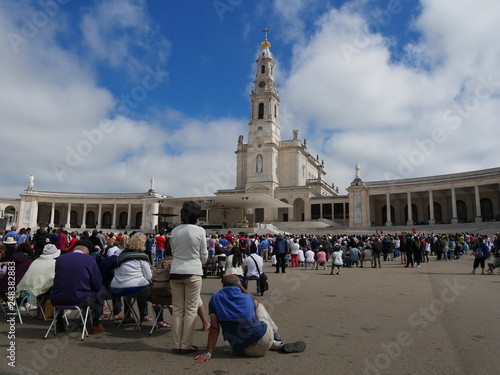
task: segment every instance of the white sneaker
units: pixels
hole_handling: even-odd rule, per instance
[[[38,309],[36,308],[38,307],[31,304],[27,303],[26,303],[25,308],[31,311]]]
[[[24,305],[19,307],[19,310],[24,312],[27,311],[32,311],[37,309],[37,307],[32,305],[28,303],[27,303]]]

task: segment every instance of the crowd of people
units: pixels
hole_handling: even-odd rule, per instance
[[[371,267],[380,268],[384,262],[395,262],[406,268],[418,267],[429,261],[458,261],[469,255],[475,257],[471,274],[481,267],[481,273],[491,273],[500,266],[500,234],[491,238],[485,235],[467,233],[445,234],[420,234],[416,233],[351,235],[309,235],[271,234],[260,236],[243,233],[207,234],[197,223],[202,211],[197,202],[184,202],[181,212],[181,223],[169,233],[148,234],[141,232],[104,233],[98,230],[69,233],[62,228],[48,230],[42,226],[33,235],[29,228],[15,229],[0,234],[0,295],[4,301],[8,300],[7,278],[3,277],[8,264],[15,264],[16,297],[25,303],[22,308],[31,309],[45,297],[55,305],[93,306],[91,333],[98,334],[106,331],[101,320],[111,313],[115,321],[138,324],[154,320],[148,314],[148,307],[154,296],[151,292],[156,266],[168,260],[170,296],[167,303],[172,315],[172,325],[163,320],[163,308],[153,305],[159,327],[171,328],[174,353],[186,354],[198,351],[193,341],[197,315],[202,319],[204,331],[209,331],[206,352],[195,357],[197,362],[205,362],[211,359],[217,338],[221,329],[233,352],[253,356],[260,356],[270,349],[287,353],[304,351],[304,342],[283,344],[276,325],[258,299],[248,291],[250,281],[256,280],[258,297],[264,295],[259,278],[267,261],[275,267],[275,273],[286,273],[289,268],[321,270],[331,267],[330,274],[340,275],[343,267],[364,268],[368,261]],[[223,289],[213,294],[209,307],[210,322],[207,318],[200,295],[203,281],[215,265],[219,266],[217,276],[222,278]],[[57,319],[56,330],[60,332],[67,328],[61,311]],[[241,322],[245,322],[246,337],[238,339]],[[137,303],[138,315],[130,303],[132,295]],[[30,298],[23,298],[23,291],[29,291]],[[110,311],[104,313],[103,306],[109,306]]]

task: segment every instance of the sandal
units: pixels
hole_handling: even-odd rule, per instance
[[[141,318],[141,322],[148,322],[152,321],[152,318],[147,315],[146,316],[142,316]]]
[[[158,325],[158,327],[165,328],[172,328],[172,325],[164,321],[159,322],[157,323]]]

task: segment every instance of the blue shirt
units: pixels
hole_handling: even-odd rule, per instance
[[[242,292],[239,287],[225,287],[219,291],[213,294],[209,304],[209,314],[214,314],[216,315],[223,330],[223,334],[224,340],[228,342],[233,353],[239,353],[244,349],[257,342],[263,337],[267,330],[267,325],[256,318],[255,313],[255,303],[252,296]]]
[[[4,235],[3,240],[4,242],[7,238],[12,237],[13,237],[15,240],[18,234],[18,232],[16,231],[11,231],[9,232],[8,233]]]

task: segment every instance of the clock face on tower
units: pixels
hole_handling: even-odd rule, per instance
[[[266,84],[264,81],[260,81],[258,85],[259,85],[260,88],[264,88]]]

